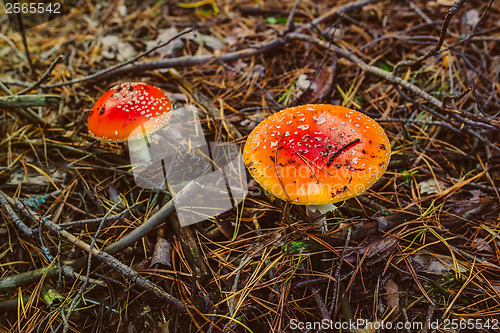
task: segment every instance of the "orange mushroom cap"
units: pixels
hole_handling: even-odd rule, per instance
[[[311,104],[285,109],[269,117],[260,123],[250,134],[245,145],[243,155],[244,162],[253,178],[265,189],[278,198],[300,205],[320,205],[338,202],[361,194],[379,180],[386,170],[390,159],[391,149],[388,137],[379,124],[363,113],[340,106],[321,104]]]
[[[99,98],[93,107],[91,112],[87,120],[87,124],[90,134],[98,140],[112,142],[121,142],[138,139],[154,132],[163,126],[167,121],[170,115],[171,103],[167,96],[159,88],[143,83],[123,83],[112,88]]]

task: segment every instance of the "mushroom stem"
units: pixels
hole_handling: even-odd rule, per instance
[[[319,218],[318,222],[320,226],[322,233],[327,233],[328,229],[326,219],[326,214],[330,212],[334,211],[338,208],[335,205],[331,204],[326,204],[324,205],[307,205],[306,208],[306,214],[313,220],[315,220]]]
[[[150,162],[152,159],[150,144],[150,135],[146,135],[141,138],[128,141],[129,148],[129,152],[132,160],[146,162]]]

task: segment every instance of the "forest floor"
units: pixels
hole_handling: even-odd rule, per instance
[[[393,332],[498,331],[500,314],[500,10],[490,1],[377,1],[238,1],[216,0],[189,1],[149,0],[134,3],[122,0],[76,1],[63,1],[60,14],[21,15],[25,29],[20,29],[16,14],[0,17],[0,216],[0,332],[309,332],[314,331]],[[242,149],[249,133],[264,119],[282,109],[303,104],[335,104],[358,110],[375,119],[385,129],[391,144],[391,160],[384,176],[363,194],[343,202],[337,210],[327,215],[327,233],[305,213],[305,208],[266,195],[244,168],[240,171],[248,185],[248,193],[236,207],[189,226],[181,227],[171,198],[180,195],[171,189],[139,186],[133,171],[127,144],[96,141],[87,130],[87,118],[96,100],[115,84],[141,81],[163,89],[173,102],[174,109],[194,105],[206,142],[230,143]]]

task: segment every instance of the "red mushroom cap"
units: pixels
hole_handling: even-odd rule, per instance
[[[123,83],[112,88],[99,98],[93,107],[91,112],[87,120],[87,124],[90,134],[98,140],[112,142],[122,142],[137,139],[154,132],[163,126],[170,117],[171,103],[167,96],[159,88],[143,83]]]
[[[302,205],[321,205],[341,201],[361,194],[376,182],[386,172],[391,152],[390,143],[383,129],[374,120],[360,112],[339,106],[329,105],[315,105],[311,104],[284,109],[261,122],[250,134],[245,145],[243,155],[244,161],[254,179],[265,189],[278,198]]]

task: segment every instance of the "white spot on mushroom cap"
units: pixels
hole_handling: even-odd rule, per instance
[[[309,125],[300,125],[298,126],[297,127],[297,128],[303,130],[307,130],[309,127]]]
[[[326,122],[326,117],[325,119],[324,115],[323,115],[316,117],[317,116],[313,116],[313,118],[316,123],[316,124],[320,125]]]

